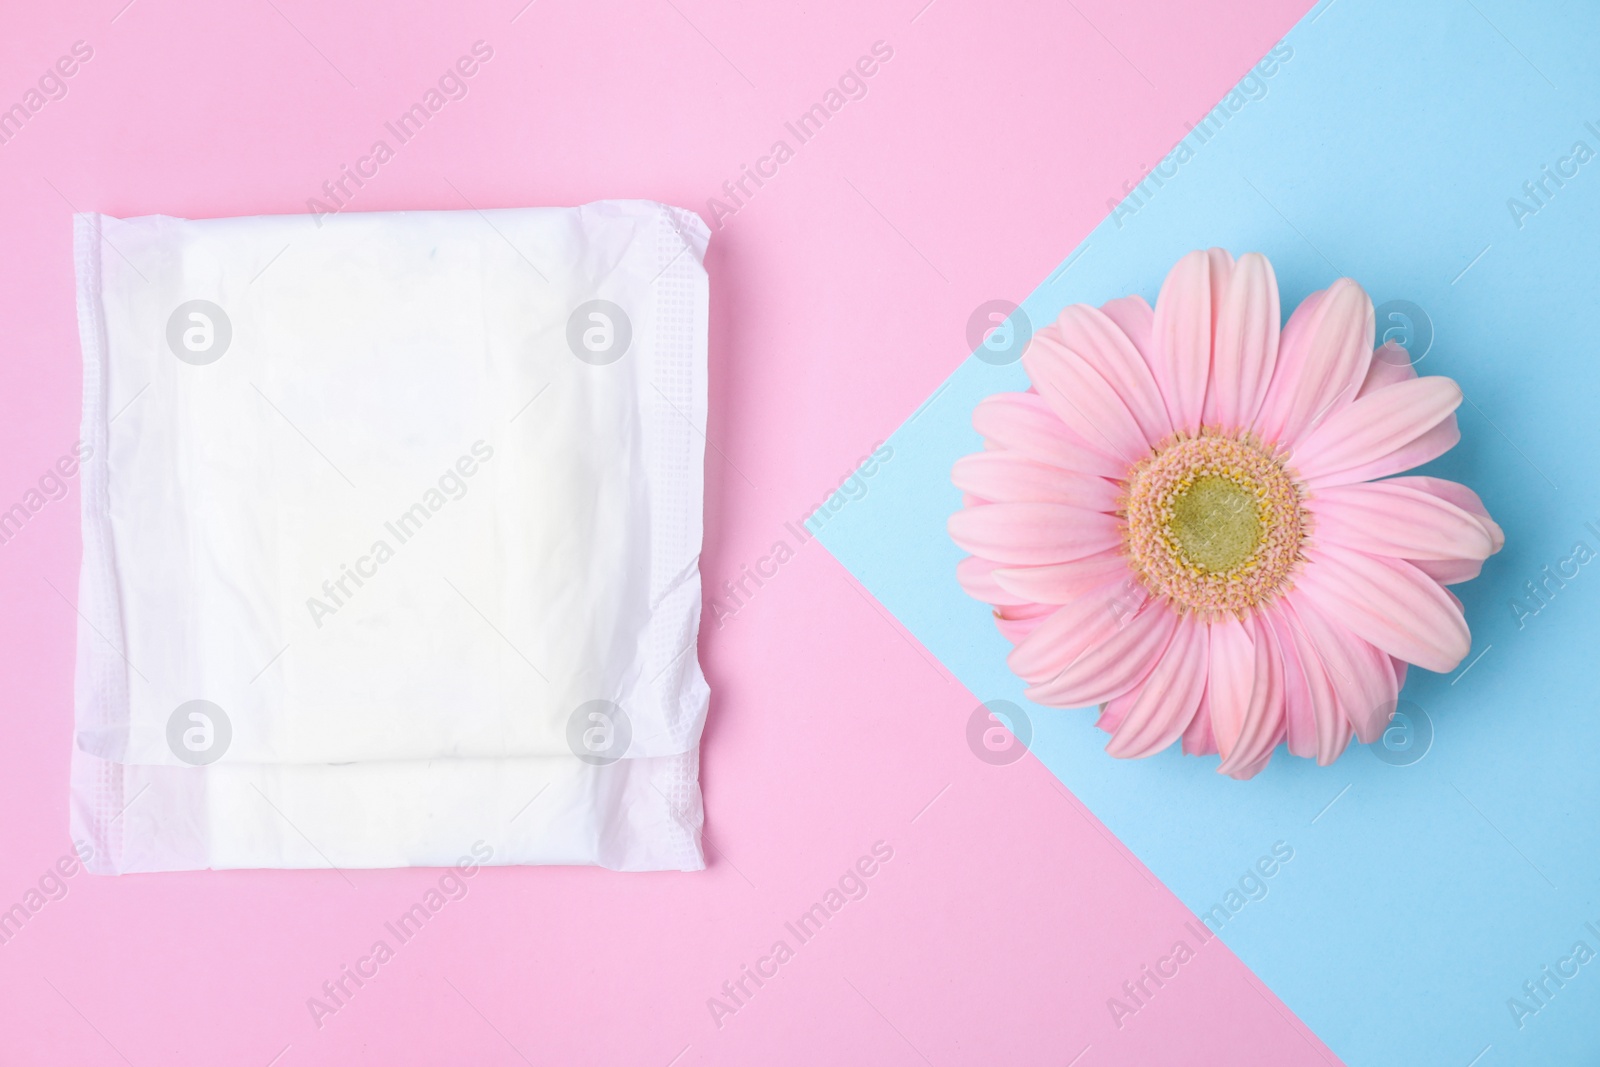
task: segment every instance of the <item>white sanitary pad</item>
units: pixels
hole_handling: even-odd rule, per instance
[[[481,838],[501,863],[595,863],[626,869],[699,868],[696,752],[708,694],[697,660],[707,301],[704,225],[692,212],[629,200],[573,208],[189,220],[79,216],[75,236],[85,373],[83,527],[73,821],[108,871],[254,866],[385,866],[452,862]]]

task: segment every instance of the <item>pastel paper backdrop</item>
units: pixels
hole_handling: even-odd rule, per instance
[[[1319,6],[1045,279],[1021,307],[1031,324],[1048,324],[1063,305],[1140,292],[1153,302],[1166,269],[1186,250],[1214,245],[1265,252],[1277,268],[1285,310],[1342,274],[1359,279],[1380,309],[1380,329],[1416,347],[1420,372],[1451,375],[1463,386],[1462,444],[1429,470],[1473,485],[1507,533],[1506,548],[1460,593],[1475,640],[1467,663],[1449,678],[1413,669],[1391,734],[1371,750],[1356,746],[1329,769],[1280,755],[1258,779],[1241,784],[1215,774],[1216,761],[1167,753],[1139,763],[1111,760],[1089,712],[1030,706],[1003,662],[1009,646],[953,579],[960,553],[944,532],[961,499],[948,480],[952,461],[980,447],[969,416],[981,396],[1027,386],[1019,363],[1004,364],[1004,329],[932,394],[888,441],[895,453],[864,499],[828,517],[820,536],[829,549],[974,695],[1023,707],[1037,756],[1197,914],[1210,914],[1224,941],[1348,1064],[1577,1064],[1600,1054],[1600,882],[1600,716],[1596,716],[1596,642],[1600,637],[1600,504],[1594,486],[1600,439],[1594,305],[1600,282],[1600,12],[1590,4],[1337,0]],[[1294,854],[1267,879],[1250,874],[1275,845]]]
[[[1105,215],[1104,199],[1159,155],[1303,14],[1310,0],[1185,3],[1145,0],[738,3],[726,0],[342,1],[68,0],[8,7],[0,40],[0,108],[20,100],[79,40],[94,51],[0,148],[0,511],[25,498],[74,446],[81,391],[69,243],[73,210],[203,217],[302,212],[342,180],[349,210],[487,209],[640,195],[701,210],[787,136],[795,154],[717,225],[708,256],[712,285],[705,573],[707,596],[736,580],[755,590],[704,627],[700,651],[714,692],[703,752],[708,871],[685,877],[552,868],[483,870],[402,945],[385,928],[439,887],[443,871],[250,871],[70,879],[39,888],[69,847],[66,807],[79,539],[75,474],[0,542],[0,675],[6,682],[4,745],[0,745],[0,913],[36,894],[39,907],[0,929],[0,1064],[657,1064],[1075,1064],[1328,1064],[1328,1052],[1220,941],[1211,941],[1147,1009],[1118,1029],[1105,1000],[1169,950],[1193,916],[1034,759],[987,764],[968,745],[973,696],[908,639],[820,546],[789,531],[967,355],[963,329],[975,305],[1025,291]],[[880,839],[895,852],[854,899],[728,1017],[707,1010],[779,937]],[[787,129],[881,41],[895,54],[803,145]],[[389,129],[481,43],[494,50],[410,137]],[[307,1004],[386,936],[395,956],[318,1021]],[[373,174],[371,146],[382,137],[394,152]],[[794,551],[773,571],[780,538]]]

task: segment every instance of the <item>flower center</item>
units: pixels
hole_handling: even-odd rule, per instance
[[[1231,572],[1250,557],[1261,540],[1261,522],[1252,487],[1243,481],[1215,475],[1203,475],[1194,478],[1171,497],[1171,516],[1167,525],[1171,539],[1183,560],[1204,573],[1216,574]]]
[[[1285,590],[1309,522],[1302,503],[1303,492],[1274,451],[1247,434],[1227,437],[1204,429],[1199,436],[1176,438],[1132,468],[1126,481],[1127,548],[1132,565],[1147,588],[1182,608],[1209,615],[1225,612],[1241,614]]]

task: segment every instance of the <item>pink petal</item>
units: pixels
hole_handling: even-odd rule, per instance
[[[1255,681],[1255,639],[1251,628],[1232,615],[1210,622],[1207,703],[1214,742],[1224,757],[1233,751],[1243,730]]]
[[[1214,339],[1216,329],[1216,325],[1222,302],[1222,294],[1227,291],[1236,262],[1229,250],[1214,246],[1206,250],[1210,268],[1212,291],[1212,334]]]
[[[1477,578],[1481,573],[1484,561],[1480,559],[1454,559],[1450,560],[1410,560],[1416,567],[1429,577],[1443,585],[1452,585]]]
[[[1470,635],[1462,614],[1444,589],[1414,566],[1401,560],[1372,556],[1321,543],[1307,554],[1307,563],[1295,584],[1310,602],[1340,624],[1384,652],[1435,672],[1449,672],[1460,663],[1470,648]]]
[[[1208,627],[1190,615],[1179,616],[1171,642],[1137,691],[1123,695],[1107,703],[1106,714],[1121,719],[1107,746],[1107,752],[1118,758],[1142,758],[1163,750],[1182,735],[1194,716],[1205,690],[1208,641]]]
[[[1040,613],[1040,609],[1053,610],[1052,606],[1040,605],[1028,605],[1015,607],[1004,606],[996,608],[994,615],[995,625],[1002,635],[1014,645],[1018,644],[1036,630],[1049,618],[1048,614]]]
[[[1205,423],[1233,430],[1254,423],[1277,360],[1280,328],[1279,294],[1274,273],[1268,261],[1258,253],[1247,253],[1236,262],[1218,311],[1205,408]]]
[[[1094,724],[1097,729],[1107,733],[1114,733],[1126,715],[1131,702],[1121,701],[1116,704],[1116,713],[1112,713],[1112,705],[1108,703],[1100,705],[1100,712]]]
[[[1350,723],[1363,743],[1368,743],[1380,736],[1394,710],[1398,692],[1391,658],[1329,618],[1300,590],[1292,590],[1283,602],[1282,609],[1297,635],[1303,639],[1303,661],[1321,663],[1327,682],[1332,688],[1338,714]],[[1332,732],[1325,723],[1318,732]]]
[[[1118,578],[1130,583],[1136,581],[1128,569],[1127,559],[1119,549],[1075,560],[1032,567],[1003,567],[993,572],[992,582],[1008,594],[1032,602],[1055,604],[1070,603]]]
[[[1096,476],[1081,474],[1031,460],[1012,450],[996,450],[965,456],[955,462],[952,471],[952,481],[955,486],[990,502],[1032,502],[1069,504],[1090,510],[1109,512],[1116,510],[1121,490],[1116,484]]]
[[[1050,503],[998,503],[965,508],[949,517],[948,530],[955,543],[969,553],[1006,564],[1021,565],[1046,564],[1081,558],[1111,549],[1121,543],[1121,523],[1114,516],[1069,505]]]
[[[1209,690],[1202,697],[1201,702],[1190,724],[1185,730],[1182,740],[1182,751],[1189,755],[1205,755],[1216,754],[1218,750],[1211,725],[1209,707],[1210,695]]]
[[[1326,680],[1322,677],[1320,664],[1303,662],[1301,651],[1285,615],[1274,607],[1263,612],[1266,622],[1272,630],[1283,659],[1284,667],[1286,740],[1291,754],[1303,758],[1313,758],[1317,755],[1318,737],[1317,697],[1312,688],[1319,681],[1326,687]]]
[[[1228,771],[1229,776],[1237,780],[1249,780],[1264,770],[1270,760],[1271,751],[1277,744],[1283,740],[1284,728],[1280,725],[1278,736],[1274,739],[1265,756],[1256,762]]]
[[[1389,479],[1385,484],[1407,486],[1430,494],[1458,507],[1477,518],[1489,535],[1493,546],[1491,554],[1497,552],[1503,547],[1505,539],[1501,527],[1494,522],[1478,494],[1465,485],[1444,479],[1426,476],[1406,476]]]
[[[1014,451],[1028,458],[1067,470],[1106,477],[1120,477],[1127,473],[1128,464],[1092,448],[1072,434],[1042,398],[1032,393],[1000,393],[986,398],[976,406],[973,416],[973,426],[989,442]]]
[[[1144,681],[1173,640],[1180,618],[1163,603],[1147,599],[1140,610],[1122,613],[1109,629],[1103,629],[1095,640],[1050,678],[1039,682],[1026,691],[1028,699],[1047,706],[1078,707],[1109,701],[1130,691]]]
[[[1281,335],[1277,364],[1257,421],[1257,430],[1265,441],[1292,446],[1339,407],[1355,397],[1371,363],[1374,314],[1370,299],[1356,282],[1342,277],[1325,291],[1310,298],[1291,317]]]
[[[1131,295],[1113,300],[1101,305],[1100,309],[1127,337],[1148,365],[1152,365],[1154,312],[1142,296]]]
[[[1120,394],[1092,364],[1065,345],[1054,326],[1035,334],[1024,353],[1022,365],[1042,398],[1074,434],[1094,449],[1133,464],[1149,453],[1151,444]]]
[[[1311,486],[1340,484],[1382,476],[1371,472],[1397,473],[1406,468],[1393,466],[1417,440],[1448,418],[1462,400],[1461,390],[1452,379],[1434,376],[1390,385],[1335,411],[1294,447],[1291,461],[1303,479]]]
[[[1138,612],[1147,595],[1137,583],[1129,590],[1125,579],[1113,577],[1100,586],[1056,609],[1048,620],[1016,647],[1008,657],[1008,665],[1014,674],[1031,684],[1046,682],[1057,676],[1095,643],[1104,640],[1119,627],[1127,612]]]
[[[1172,434],[1172,426],[1151,368],[1129,337],[1103,311],[1086,305],[1078,304],[1067,307],[1060,315],[1056,328],[1064,344],[1097,370],[1127,406],[1148,445],[1156,444]]]
[[[1363,553],[1410,559],[1485,559],[1495,550],[1490,534],[1478,518],[1451,503],[1422,490],[1390,481],[1327,487],[1316,491],[1308,502],[1316,541],[1336,544]]]
[[[1452,413],[1437,425],[1409,443],[1374,462],[1354,467],[1318,479],[1316,485],[1348,484],[1387,477],[1400,471],[1408,470],[1435,459],[1452,449],[1461,440],[1456,416]]]
[[[1346,750],[1354,736],[1354,729],[1348,718],[1341,716],[1331,721],[1332,731],[1327,738],[1319,737],[1319,748],[1317,759],[1319,765],[1328,766],[1334,763]]]
[[[1406,349],[1396,342],[1390,341],[1374,350],[1367,374],[1356,396],[1357,399],[1385,386],[1404,381],[1415,379],[1418,375]]]
[[[1212,326],[1211,257],[1204,251],[1192,251],[1179,260],[1165,280],[1155,306],[1153,328],[1153,370],[1175,430],[1190,433],[1196,432],[1201,424],[1211,357]]]
[[[1329,765],[1346,749],[1353,732],[1350,719],[1341,708],[1338,688],[1330,677],[1328,668],[1290,606],[1284,603],[1274,606],[1271,614],[1291,675],[1298,673],[1305,684],[1304,696],[1309,702],[1310,722],[1309,751],[1305,750],[1304,721],[1297,723],[1302,735],[1299,751],[1296,747],[1296,716],[1304,714],[1291,705],[1289,734],[1291,750],[1298,755],[1315,756],[1321,765]],[[1382,654],[1372,650],[1371,658],[1375,664]]]
[[[956,570],[957,580],[967,594],[977,600],[993,605],[1023,605],[1037,602],[1035,598],[1020,596],[1001,587],[994,578],[994,570],[1001,565],[992,561],[973,556],[965,558],[958,563]]]
[[[1231,746],[1223,744],[1223,738],[1219,734],[1219,747],[1222,757],[1218,772],[1237,776],[1251,768],[1245,776],[1253,775],[1269,757],[1285,725],[1285,677],[1284,658],[1271,628],[1260,613],[1252,613],[1245,625],[1250,629],[1254,654],[1252,665],[1253,682],[1248,702]]]

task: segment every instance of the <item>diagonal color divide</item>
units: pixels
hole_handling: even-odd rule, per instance
[[[1008,647],[953,578],[960,555],[944,529],[961,496],[948,482],[951,462],[980,447],[969,413],[982,396],[1027,385],[1020,368],[968,359],[891,439],[897,461],[875,480],[872,494],[831,519],[818,539],[981,701],[1008,699],[1029,708],[1038,757],[1198,915],[1215,916],[1225,941],[1344,1062],[1354,1065],[1595,1062],[1600,1053],[1600,861],[1591,814],[1600,808],[1600,717],[1593,714],[1599,613],[1600,503],[1592,464],[1600,449],[1591,301],[1600,287],[1600,67],[1589,58],[1600,41],[1600,10],[1513,7],[1507,2],[1337,0],[1319,5],[1182,143],[1022,306],[1034,324],[1051,322],[1062,306],[1141,292],[1151,301],[1168,267],[1186,250],[1215,244],[1267,253],[1278,270],[1285,310],[1333,280],[1332,262],[1359,279],[1379,306],[1402,300],[1422,309],[1434,339],[1418,371],[1451,375],[1464,386],[1463,443],[1431,469],[1475,486],[1507,533],[1507,546],[1476,581],[1457,587],[1475,634],[1473,670],[1452,679],[1413,669],[1405,696],[1431,724],[1431,748],[1401,766],[1356,746],[1332,770],[1280,757],[1256,780],[1240,784],[1214,774],[1216,761],[1166,753],[1139,763],[1109,759],[1088,712],[1028,706],[1003,661]],[[1294,854],[1259,890],[1239,891],[1258,858],[1281,844]]]

